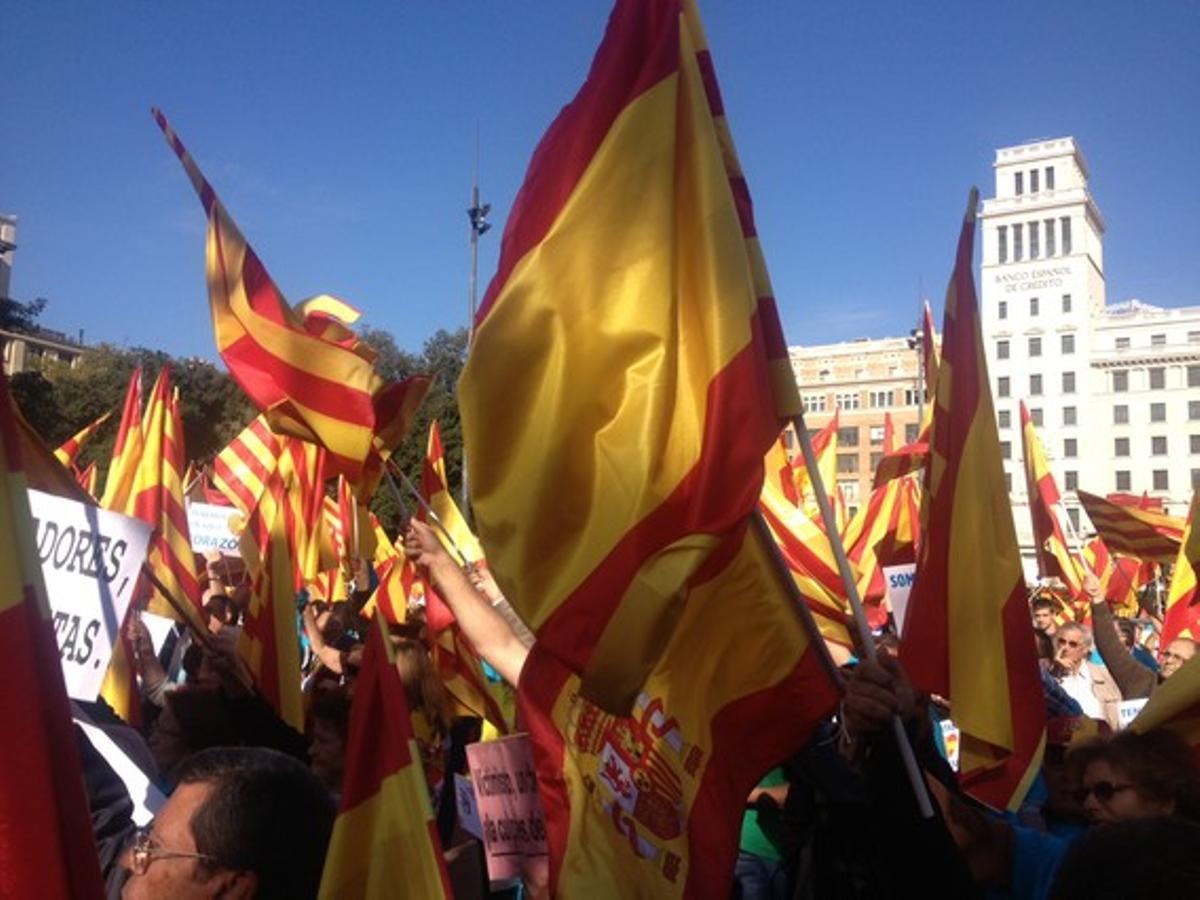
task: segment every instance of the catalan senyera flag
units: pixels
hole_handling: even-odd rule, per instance
[[[840,410],[835,410],[833,417],[818,431],[811,435],[812,447],[817,464],[817,472],[832,504],[837,503],[836,478],[836,462],[838,446],[838,433],[840,421]],[[809,472],[803,456],[798,454],[793,461],[793,473],[801,507],[807,515],[824,528],[824,524],[821,518],[813,485],[813,473]]]
[[[257,503],[277,466],[283,439],[273,433],[264,415],[259,415],[236,436],[215,458],[212,467],[213,484],[243,515],[247,515]]]
[[[965,789],[981,801],[999,809],[1017,808],[1039,769],[1045,737],[1045,715],[1040,673],[1030,629],[1024,577],[1007,491],[987,371],[972,265],[978,191],[971,189],[946,302],[941,360],[935,389],[930,462],[927,466],[920,553],[901,644],[901,658],[917,687],[950,699],[952,717],[961,731],[960,779]]]
[[[1097,532],[1111,552],[1167,564],[1175,563],[1183,537],[1185,519],[1150,510],[1121,505],[1083,491],[1076,491],[1079,499]]]
[[[480,563],[485,557],[476,535],[471,530],[449,490],[444,454],[438,422],[434,420],[430,425],[427,443],[427,450],[421,474],[421,492],[455,545],[451,546],[439,527],[435,531],[453,557],[463,554],[467,563]]]
[[[1145,563],[1133,557],[1112,556],[1100,537],[1094,537],[1084,544],[1082,556],[1087,566],[1096,576],[1100,582],[1105,598],[1118,616],[1131,617],[1138,615],[1140,607],[1138,593],[1145,584],[1149,584],[1156,575],[1156,563]]]
[[[1035,550],[1039,572],[1044,577],[1056,577],[1066,586],[1072,597],[1080,597],[1083,592],[1083,581],[1086,573],[1080,561],[1070,549],[1058,513],[1061,498],[1035,426],[1023,399],[1019,406],[1022,429],[1025,473]]]
[[[123,404],[121,418],[112,451],[110,466],[107,473],[104,493],[99,500],[102,507],[122,513],[128,508],[134,477],[142,452],[141,422],[142,418],[142,372],[139,366],[132,373]]]
[[[12,411],[7,378],[0,373],[0,542],[0,680],[4,684],[5,726],[0,734],[0,769],[4,774],[4,788],[0,792],[0,897],[102,898],[104,894],[76,741],[36,547],[35,528],[30,511],[19,448],[22,441]]]
[[[690,1],[618,2],[586,83],[541,139],[506,226],[498,270],[481,303],[472,346],[458,389],[477,529],[500,587],[533,629],[543,650],[583,677],[587,694],[607,709],[627,713],[668,640],[690,583],[753,511],[761,487],[763,459],[786,417],[800,412],[799,398],[753,222],[749,192],[737,161],[711,63]]]
[[[207,217],[207,279],[217,346],[234,379],[272,423],[273,429],[325,447],[333,470],[345,475],[366,498],[382,473],[383,462],[403,437],[411,418],[429,385],[423,375],[400,382],[386,382],[373,368],[374,353],[360,343],[341,322],[357,313],[336,298],[318,297],[292,310],[160,110],[152,113],[199,196]]]
[[[1197,569],[1200,564],[1200,533],[1197,509],[1200,502],[1200,494],[1194,494],[1178,556],[1174,566],[1160,640],[1160,646],[1164,647],[1176,638],[1185,637],[1195,640],[1200,639],[1200,599],[1197,595]]]
[[[105,413],[79,431],[55,450],[54,454],[64,466],[70,466],[74,464],[83,446],[111,416],[111,411]]]
[[[915,562],[920,536],[920,489],[916,474],[891,480],[875,490],[846,527],[843,538],[848,558],[856,575],[856,585],[872,627],[880,627],[887,618],[882,602],[887,594],[883,567]]]
[[[1163,728],[1173,731],[1185,740],[1191,747],[1196,764],[1200,766],[1200,661],[1195,657],[1186,662],[1170,677],[1156,687],[1147,703],[1128,727],[1132,731],[1144,733],[1154,729]]]
[[[76,478],[80,486],[91,496],[95,498],[98,485],[98,471],[95,460],[87,465],[83,470],[75,470]]]
[[[378,616],[366,642],[352,706],[341,800],[328,850],[319,894],[320,898],[451,898],[452,894],[405,694],[385,624]]]

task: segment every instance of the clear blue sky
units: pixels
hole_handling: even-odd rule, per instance
[[[465,323],[468,261],[466,217],[476,121],[482,137],[481,181],[496,228],[482,240],[480,293],[494,270],[500,230],[533,148],[552,118],[582,82],[610,8],[599,0],[407,3],[61,2],[5,3],[1,21],[0,211],[21,217],[12,291],[16,299],[50,298],[44,324],[87,337],[215,358],[203,274],[203,217],[199,204],[147,111],[163,108],[291,302],[324,291],[347,298],[411,349],[436,329]],[[1200,304],[1200,7],[1196,2],[838,3],[700,0],[734,134],[757,207],[758,225],[791,344],[903,333],[914,320],[919,277],[939,309],[967,188],[974,183],[991,196],[993,148],[1039,137],[1075,135],[1090,162],[1093,192],[1109,224],[1105,254],[1110,303],[1133,296],[1162,305]]]

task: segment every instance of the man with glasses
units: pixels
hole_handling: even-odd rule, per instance
[[[1119,705],[1123,698],[1118,686],[1107,669],[1087,660],[1093,646],[1091,630],[1078,623],[1071,622],[1059,627],[1054,638],[1055,655],[1052,674],[1067,693],[1078,702],[1086,717],[1106,721],[1115,732],[1120,726]]]
[[[189,758],[179,767],[178,786],[149,827],[139,832],[123,861],[129,874],[122,898],[168,898],[174,900],[197,898],[284,898],[298,900],[316,897],[336,809],[328,792],[302,763],[286,755],[262,748],[211,748]]]

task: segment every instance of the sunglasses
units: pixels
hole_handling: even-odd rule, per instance
[[[1117,784],[1107,781],[1099,781],[1089,786],[1085,786],[1075,792],[1075,797],[1078,803],[1082,805],[1089,795],[1094,795],[1099,802],[1107,804],[1119,792],[1132,788],[1132,784]]]
[[[1082,642],[1077,640],[1072,640],[1064,638],[1057,638],[1055,644],[1060,647],[1068,647],[1072,649],[1076,649],[1082,646]]]

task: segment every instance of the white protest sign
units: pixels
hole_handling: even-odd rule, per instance
[[[1124,700],[1118,704],[1119,726],[1122,729],[1126,728],[1135,718],[1148,701],[1148,698]]]
[[[143,563],[152,529],[141,521],[31,489],[28,493],[35,527],[35,536],[68,694],[78,700],[95,701]]]
[[[234,508],[215,504],[188,502],[187,507],[187,517],[192,549],[198,553],[215,550],[225,555],[239,556],[239,542],[230,527],[230,518],[238,514]]]
[[[898,635],[902,633],[908,600],[911,592],[915,570],[915,563],[883,567],[887,598],[892,608]]]

